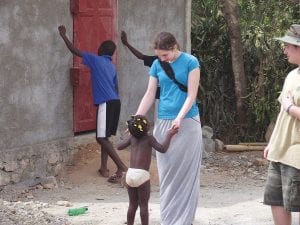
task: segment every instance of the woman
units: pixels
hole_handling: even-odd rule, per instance
[[[158,82],[160,85],[160,100],[158,106],[157,118],[154,128],[154,136],[161,143],[168,129],[172,127],[179,130],[177,134],[172,141],[168,151],[165,154],[157,153],[157,163],[160,182],[160,191],[161,219],[163,225],[191,225],[194,219],[197,206],[200,184],[199,176],[200,172],[202,145],[202,135],[199,111],[196,103],[196,99],[200,78],[199,62],[195,57],[179,50],[178,42],[172,34],[167,32],[162,32],[155,38],[154,50],[159,59],[155,60],[150,69],[150,76],[147,90],[137,110],[136,114],[145,115],[153,104]],[[165,62],[169,62],[175,74],[175,79],[181,84],[187,87],[187,92],[182,91],[179,87],[179,85],[169,78],[162,67],[160,61]]]

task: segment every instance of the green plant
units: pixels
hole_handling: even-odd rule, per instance
[[[277,99],[285,77],[292,67],[287,61],[283,55],[281,45],[272,37],[283,35],[288,27],[293,23],[300,23],[294,18],[300,18],[300,4],[296,5],[291,2],[274,0],[237,0],[240,7],[240,12],[241,34],[243,42],[244,60],[245,71],[247,78],[248,85],[245,100],[247,112],[247,124],[240,124],[236,123],[234,84],[231,61],[230,42],[228,38],[227,26],[219,9],[218,1],[210,0],[192,0],[192,53],[202,61],[205,66],[207,75],[201,77],[201,93],[199,97],[201,103],[202,119],[203,123],[213,128],[215,136],[227,143],[236,143],[242,141],[264,141],[264,135],[267,127],[271,121],[275,119],[278,112],[278,106]]]

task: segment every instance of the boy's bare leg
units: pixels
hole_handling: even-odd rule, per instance
[[[291,213],[285,210],[284,207],[280,206],[271,206],[272,212],[274,223],[276,225],[291,225]]]
[[[101,150],[102,152],[106,152],[109,157],[113,160],[117,167],[116,175],[118,176],[122,176],[122,173],[127,171],[127,169],[126,165],[122,162],[117,153],[113,147],[112,143],[107,139],[109,138],[97,138],[98,143],[101,145]],[[107,158],[106,160],[106,170],[107,168]],[[102,158],[101,159],[102,161]],[[101,167],[102,169],[102,166]]]
[[[100,152],[101,151],[100,155],[101,153],[101,160],[100,169],[97,171],[104,177],[109,177],[109,171],[107,165],[108,155],[106,151],[104,150],[102,150],[103,149],[99,140],[98,139],[100,138],[96,138],[96,139],[98,143],[101,147],[101,148]]]
[[[108,177],[109,175],[108,167],[107,166],[108,156],[107,152],[102,150],[102,147],[101,149],[101,162],[100,171],[99,169],[100,174],[104,177]]]
[[[148,204],[150,196],[150,180],[149,180],[143,184],[142,185],[138,187],[138,195],[140,211],[141,223],[143,225],[148,225],[149,223],[149,215]]]
[[[129,186],[128,186],[129,204],[129,205],[127,213],[127,225],[133,225],[134,223],[134,222],[136,211],[138,207],[138,197],[137,188],[133,188]]]

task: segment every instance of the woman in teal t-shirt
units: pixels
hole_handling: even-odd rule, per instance
[[[179,132],[175,135],[167,152],[163,154],[157,153],[157,163],[160,182],[160,189],[161,219],[163,225],[192,225],[196,211],[200,186],[200,182],[199,178],[202,152],[202,135],[199,111],[196,104],[196,99],[200,78],[200,70],[198,60],[193,56],[179,50],[178,42],[172,34],[167,32],[160,32],[154,41],[154,50],[159,59],[155,60],[150,70],[150,76],[147,90],[137,110],[136,114],[145,115],[153,104],[158,82],[161,89],[157,117],[154,128],[154,136],[158,141],[162,141],[167,131],[171,127],[178,128]],[[187,87],[187,92],[182,91],[174,81],[170,79],[162,67],[159,61],[169,62],[174,72],[176,81]]]

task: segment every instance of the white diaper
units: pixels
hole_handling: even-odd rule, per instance
[[[129,168],[126,174],[126,183],[131,187],[138,187],[150,179],[150,175],[148,171],[141,169],[133,168]]]

